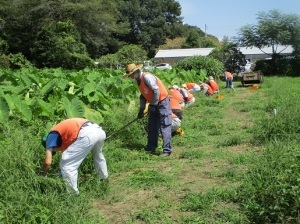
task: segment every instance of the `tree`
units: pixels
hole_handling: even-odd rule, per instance
[[[195,30],[190,30],[186,36],[185,41],[185,45],[184,43],[183,48],[199,48],[200,44],[199,39],[199,35],[197,31]]]
[[[246,25],[240,28],[238,35],[237,42],[238,46],[251,47],[255,46],[261,49],[266,46],[272,46],[272,58],[276,58],[282,52],[277,52],[277,45],[288,45],[297,46],[299,38],[300,32],[294,30],[299,30],[300,19],[299,15],[291,14],[283,14],[276,10],[272,10],[267,13],[263,12],[259,12],[257,17],[258,23],[257,25]]]
[[[222,45],[219,46],[214,49],[209,55],[209,56],[222,62],[225,67],[226,68],[233,72],[239,72],[240,67],[238,66],[245,63],[245,56],[239,51],[236,44],[229,41],[227,37],[225,37],[222,42]]]
[[[74,25],[71,21],[63,22],[55,22],[46,20],[45,24],[37,34],[34,45],[31,49],[33,56],[34,61],[35,59],[37,67],[60,67],[69,69],[77,67],[85,67],[91,65],[91,59],[87,56],[86,48],[84,44],[80,42],[80,36]],[[74,66],[75,63],[78,66]]]
[[[148,57],[153,57],[157,48],[161,45],[165,43],[167,37],[177,37],[176,32],[181,32],[183,31],[179,28],[182,23],[182,18],[180,17],[181,11],[180,5],[177,1],[173,0],[120,0],[119,9],[123,17],[122,21],[126,23],[127,21],[130,25],[130,33],[119,38],[126,43],[137,44],[142,46],[148,53]]]
[[[4,0],[0,0],[0,17],[4,22],[4,27],[0,32],[0,37],[7,41],[10,53],[15,53],[22,52],[27,58],[31,59],[32,57],[30,49],[34,42],[35,37],[40,31],[46,20],[50,22],[64,22],[71,21],[80,35],[80,40],[86,47],[90,57],[95,58],[110,52],[116,52],[122,45],[120,44],[119,37],[129,32],[129,24],[118,20],[123,17],[117,8],[117,1],[95,0],[86,1],[84,0],[46,0],[42,1],[38,0],[16,0],[12,1]]]
[[[210,35],[208,35],[204,37],[200,37],[199,40],[201,49],[202,48],[209,48],[216,47],[220,45],[220,43],[217,38],[214,37]]]
[[[98,60],[99,64],[99,67],[113,67],[117,68],[121,66],[122,67],[123,65],[123,67],[130,63],[134,63],[136,64],[143,63],[143,61],[147,60],[147,52],[139,46],[137,45],[131,45],[133,44],[122,47],[122,48],[118,51],[114,54],[110,54],[103,56]]]

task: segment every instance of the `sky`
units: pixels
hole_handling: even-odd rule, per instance
[[[257,12],[263,12],[267,13],[271,10],[278,10],[284,14],[298,14],[300,17],[300,0],[247,0],[249,1],[241,0],[177,0],[181,6],[181,15],[183,18],[183,22],[189,25],[199,27],[202,31],[214,36],[221,40],[226,36],[230,38],[237,35],[239,29],[243,26],[248,24],[255,25],[257,24]]]

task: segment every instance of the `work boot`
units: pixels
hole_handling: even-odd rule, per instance
[[[171,153],[164,152],[160,154],[160,157],[166,157],[170,156]]]

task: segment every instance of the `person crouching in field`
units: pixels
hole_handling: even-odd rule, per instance
[[[66,186],[68,192],[72,193],[79,194],[78,186],[78,169],[81,164],[87,155],[92,152],[95,168],[99,178],[108,179],[108,174],[106,160],[102,152],[104,141],[106,138],[106,134],[101,127],[86,119],[82,118],[71,118],[62,121],[50,129],[52,130],[43,138],[43,144],[46,149],[46,152],[42,175],[46,176],[51,165],[52,161],[52,152],[57,150],[62,152],[60,163],[60,167],[62,178],[64,179]]]
[[[182,95],[184,99],[185,103],[185,107],[187,107],[193,104],[195,101],[196,100],[192,93],[190,93],[187,89],[187,88],[186,84],[182,84],[182,88],[180,88],[178,89]]]
[[[179,90],[178,91],[179,87],[176,85],[172,85],[174,86],[170,86],[169,89],[169,93],[170,97],[172,97],[177,100],[181,107],[182,109],[185,105],[184,99],[183,97]]]
[[[172,113],[172,136],[183,133],[182,129],[181,128],[181,123],[183,116],[183,111],[180,104],[179,103],[174,97],[170,96],[170,102]]]
[[[196,83],[186,83],[184,84],[186,89],[191,93],[196,93],[194,92],[200,91],[200,86]]]
[[[214,94],[218,94],[219,92],[219,87],[217,83],[212,76],[209,76],[209,81],[208,79],[207,83],[212,89],[214,93]]]
[[[203,89],[203,94],[207,96],[211,96],[215,93],[214,92],[210,85],[207,84],[203,82],[199,81],[199,83],[198,83],[201,88],[202,91]]]

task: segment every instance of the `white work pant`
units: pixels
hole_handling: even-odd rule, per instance
[[[192,99],[185,103],[185,107],[189,107],[191,105],[195,102],[195,97],[192,98]]]
[[[78,169],[80,165],[88,154],[91,151],[93,155],[95,169],[100,178],[108,178],[107,166],[105,158],[102,152],[104,142],[106,135],[102,128],[95,124],[89,122],[82,127],[79,132],[77,140],[70,145],[62,154],[60,165],[61,173],[66,185],[68,192],[79,194],[78,186]]]
[[[181,125],[181,120],[178,118],[172,118],[172,123],[171,128],[172,132],[176,131]]]
[[[189,90],[190,93],[194,93],[201,90],[201,87],[199,85],[195,84],[193,88]]]
[[[185,103],[183,102],[179,102],[179,103],[182,109],[183,108],[185,107]]]

